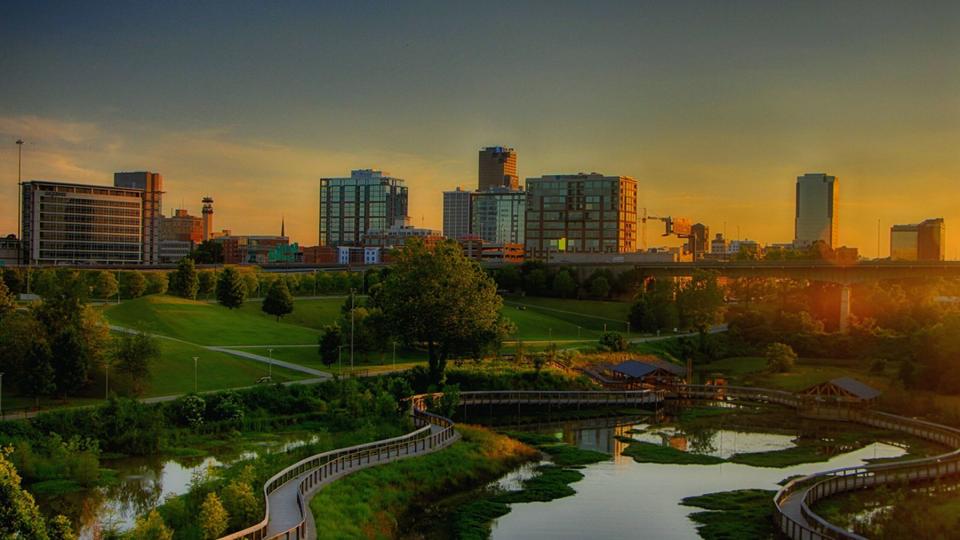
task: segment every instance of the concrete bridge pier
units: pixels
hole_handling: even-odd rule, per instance
[[[840,307],[839,328],[842,333],[845,333],[849,331],[849,326],[851,310],[851,285],[848,283],[842,283],[840,293]]]

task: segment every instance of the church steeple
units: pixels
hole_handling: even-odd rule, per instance
[[[281,222],[281,237],[285,237],[285,221],[283,216],[282,215]]]

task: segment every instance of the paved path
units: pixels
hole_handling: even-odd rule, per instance
[[[223,353],[276,366],[283,367],[292,370],[308,374],[318,379],[324,380],[333,378],[330,373],[289,362],[274,359],[249,352],[222,346],[206,346],[159,334],[149,334],[157,338],[180,342],[204,349]],[[138,331],[133,329],[114,325],[110,325],[110,330],[125,333],[138,333]]]
[[[301,515],[297,502],[298,487],[303,479],[314,471],[312,469],[292,479],[269,495],[269,507],[270,511],[267,537],[289,530],[297,525],[303,517],[307,519],[307,529],[305,538],[316,538],[316,528],[311,511],[306,507],[306,517]],[[432,448],[417,448],[416,440],[400,448],[398,454],[393,454],[388,458],[377,457],[369,462],[365,461],[361,463],[353,462],[343,468],[340,472],[329,475],[309,493],[305,497],[307,505],[314,494],[328,484],[342,477],[362,469],[410,457],[420,456],[444,448],[450,445],[439,446]],[[431,425],[431,434],[436,434],[443,430],[441,426]]]

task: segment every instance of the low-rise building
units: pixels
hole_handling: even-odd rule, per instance
[[[11,234],[4,237],[0,238],[0,266],[13,266],[18,264],[18,251],[20,247],[20,243],[15,234]]]
[[[223,249],[224,264],[265,264],[270,262],[269,254],[275,247],[288,245],[289,241],[287,236],[248,235],[236,236],[231,235],[215,236],[212,241],[222,244]]]

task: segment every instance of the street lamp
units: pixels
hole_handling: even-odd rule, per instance
[[[355,289],[351,287],[351,328],[350,351],[350,364],[352,371],[354,368],[354,330],[355,300]]]
[[[198,391],[198,377],[197,373],[198,357],[194,356],[196,357],[193,357],[195,370],[195,388],[194,392],[197,393]]]
[[[18,251],[17,260],[18,268],[22,263],[23,239],[22,236],[22,219],[21,215],[22,197],[22,181],[21,177],[22,163],[22,146],[25,142],[21,139],[17,139],[16,143],[18,147],[18,198],[16,202],[17,208],[17,231]]]
[[[270,361],[268,365],[268,377],[271,381],[272,382],[272,348],[269,348],[268,351]]]
[[[346,346],[342,344],[338,346],[338,371],[341,377],[342,375],[342,349]]]

